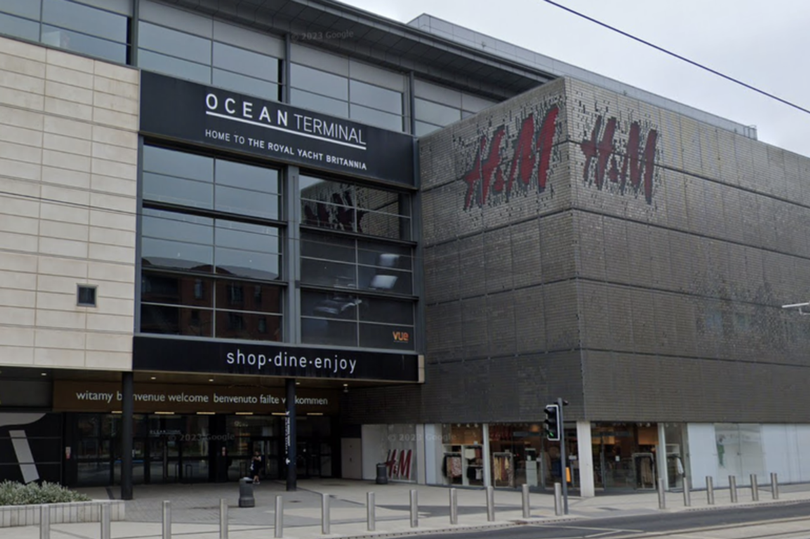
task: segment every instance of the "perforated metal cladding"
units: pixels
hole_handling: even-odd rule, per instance
[[[420,139],[425,231],[424,248],[427,325],[427,382],[410,410],[424,421],[542,421],[542,403],[561,395],[571,401],[568,419],[648,421],[804,422],[810,420],[810,392],[803,391],[802,382],[810,373],[810,320],[779,308],[783,304],[807,300],[810,264],[810,159],[802,157],[578,81],[564,80],[530,92]],[[552,107],[559,107],[542,190],[535,175],[526,189],[507,192],[508,181],[521,182],[519,129],[529,113],[539,119]],[[539,170],[543,126],[535,121],[534,162],[523,159]],[[492,151],[493,140],[504,125],[497,153]]]

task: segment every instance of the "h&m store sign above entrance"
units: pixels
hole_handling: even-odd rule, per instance
[[[148,72],[141,72],[141,133],[239,151],[262,157],[327,171],[371,178],[406,186],[414,186],[414,140],[411,136],[325,115],[276,102],[252,97]]]

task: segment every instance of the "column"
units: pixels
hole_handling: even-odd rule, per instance
[[[296,464],[297,452],[296,439],[297,435],[296,430],[296,390],[295,379],[289,378],[286,381],[286,410],[287,414],[285,418],[285,437],[286,457],[285,461],[287,466],[286,491],[294,491],[297,489],[297,475]]]
[[[577,421],[577,445],[578,451],[577,460],[579,467],[580,491],[581,497],[594,497],[595,495],[593,459],[591,437],[591,425],[589,421]]]
[[[134,405],[133,382],[133,372],[124,372],[122,375],[122,407],[121,446],[122,450],[121,477],[121,498],[124,500],[133,500],[133,411]]]

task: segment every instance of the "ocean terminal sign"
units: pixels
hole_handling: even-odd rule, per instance
[[[411,136],[305,110],[277,102],[243,95],[143,71],[141,88],[142,96],[141,131],[145,134],[226,148],[313,168],[371,178],[408,186],[414,186],[413,150],[414,142]]]

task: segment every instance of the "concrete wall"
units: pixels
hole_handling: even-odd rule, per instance
[[[132,69],[16,41],[0,38],[0,365],[122,370],[131,369],[131,346],[134,316],[139,72]],[[77,285],[97,285],[97,307],[77,307]]]

